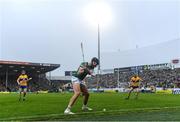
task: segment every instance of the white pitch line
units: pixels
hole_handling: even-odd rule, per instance
[[[161,107],[147,108],[141,108],[127,109],[112,110],[100,111],[87,112],[83,112],[77,113],[74,115],[83,115],[93,113],[103,113],[118,112],[126,112],[130,111],[131,112],[135,111],[148,110],[155,110],[170,109],[179,109],[180,107],[180,106],[174,106],[172,107]],[[60,114],[52,114],[40,115],[28,116],[20,117],[16,117],[6,118],[0,119],[0,121],[7,120],[14,120],[29,119],[37,118],[40,117],[38,118],[43,117],[51,117],[55,116],[53,117],[60,116],[69,116],[67,115],[66,115],[62,113]],[[72,114],[71,116],[73,116]]]

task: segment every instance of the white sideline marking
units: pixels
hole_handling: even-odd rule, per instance
[[[99,111],[89,112],[85,112],[75,113],[75,115],[83,115],[93,113],[102,113],[117,112],[126,112],[131,111],[129,112],[133,111],[146,110],[154,110],[169,109],[174,109],[172,108],[177,109],[179,109],[180,107],[180,106],[174,106],[172,107],[161,107],[147,108],[141,108],[127,109],[112,110],[108,110],[104,112],[105,111]],[[28,116],[20,117],[16,117],[6,118],[0,119],[0,121],[7,120],[16,120],[27,119],[31,119],[41,117],[47,117],[60,116],[64,116],[62,115],[67,116],[68,116],[70,115],[66,115],[63,113],[59,114],[52,114],[40,115]],[[72,115],[69,116],[73,116],[74,115]]]

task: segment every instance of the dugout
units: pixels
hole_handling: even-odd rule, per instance
[[[27,74],[31,77],[33,77],[33,79],[36,79],[40,77],[46,77],[46,73],[50,72],[60,67],[60,64],[41,63],[26,62],[14,61],[8,61],[0,60],[0,83],[1,87],[0,88],[4,86],[6,88],[8,88],[8,85],[10,85],[17,82],[16,81],[16,80],[19,75],[20,75],[22,70],[25,70]]]

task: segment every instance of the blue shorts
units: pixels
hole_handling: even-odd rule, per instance
[[[135,89],[139,88],[139,86],[131,86],[131,88]]]
[[[26,86],[20,86],[20,88],[24,89],[28,87]]]

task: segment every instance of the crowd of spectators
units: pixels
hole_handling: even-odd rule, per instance
[[[143,79],[143,83],[141,83],[145,86],[143,87],[147,87],[152,85],[156,87],[174,88],[180,88],[180,69],[157,69],[155,70],[142,70],[138,72],[138,75]],[[132,71],[128,71],[130,72],[119,72],[119,74],[117,73],[104,74],[100,76],[99,85],[104,88],[115,88],[119,86],[120,87],[126,87],[130,86],[128,84],[130,80],[131,77],[136,74]],[[94,87],[94,86],[96,83],[97,78],[92,78],[94,79],[89,80],[89,87]],[[118,77],[119,75],[119,79]]]
[[[28,82],[28,91],[31,92],[42,91],[46,91],[50,89],[53,89],[53,85],[51,83],[48,79],[45,78],[47,77],[33,77],[33,79],[32,80]],[[17,92],[19,89],[19,87],[16,80],[17,80],[17,79],[13,77],[9,77],[7,82],[6,84],[6,80],[5,78],[1,78],[0,83],[0,91],[4,91]]]
[[[152,85],[156,87],[173,88],[180,88],[180,68],[178,69],[166,69],[146,70],[142,70],[138,72],[138,75],[143,79],[143,83],[144,87],[152,86]],[[111,73],[107,74],[97,75],[94,77],[89,77],[86,79],[86,83],[89,89],[90,88],[111,88],[124,87],[128,87],[128,86],[130,79],[135,73],[131,71],[127,72],[119,72],[119,75],[116,71],[116,73]],[[32,92],[41,91],[46,91],[57,92],[59,91],[72,89],[72,86],[70,81],[49,81],[46,77],[45,75],[40,77],[33,77],[33,81],[32,79],[28,84],[28,91]],[[18,78],[13,77],[9,77],[7,84],[6,85],[6,80],[2,78],[0,78],[0,91],[5,91],[9,90],[10,91],[17,92],[19,88],[17,83],[16,80]],[[5,86],[7,85],[8,87]]]

